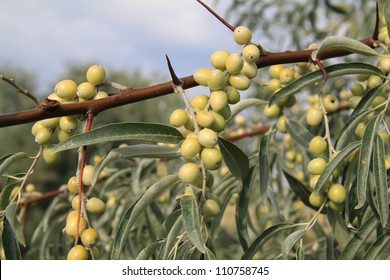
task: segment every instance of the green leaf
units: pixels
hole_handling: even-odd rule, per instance
[[[305,229],[301,229],[303,230],[299,230],[292,233],[285,239],[282,245],[282,251],[283,257],[284,259],[288,259],[288,255],[290,251],[294,245],[303,235],[306,231]]]
[[[174,185],[179,182],[177,175],[170,175],[157,182],[147,189],[143,195],[132,205],[128,208],[122,217],[115,234],[111,256],[112,259],[119,259],[124,244],[128,237],[128,233],[139,217],[149,204],[153,201],[162,193],[169,187]]]
[[[287,119],[286,122],[286,128],[288,132],[296,142],[306,149],[308,149],[309,145],[310,142],[313,137],[312,133],[305,127],[301,124],[291,119]]]
[[[175,147],[164,146],[148,144],[139,144],[137,145],[132,145],[111,150],[105,158],[96,166],[91,182],[93,186],[95,184],[101,171],[109,164],[114,161],[122,159],[138,158],[166,158],[168,159],[181,157],[180,156],[179,148]]]
[[[146,247],[137,255],[136,260],[148,260],[161,246],[163,242],[164,241],[160,240],[152,243]]]
[[[327,186],[327,184],[328,180],[333,173],[336,168],[343,163],[346,158],[357,148],[361,145],[361,141],[356,141],[351,143],[342,150],[336,154],[336,155],[326,167],[321,174],[318,180],[314,189],[315,193],[317,194],[323,191]]]
[[[299,246],[296,252],[296,260],[305,260],[305,257],[304,250],[303,246]]]
[[[1,192],[0,195],[0,211],[1,211],[5,210],[7,206],[10,202],[10,196],[15,186],[16,186],[20,183],[18,182],[12,182],[4,187]]]
[[[229,169],[232,174],[239,180],[244,180],[248,172],[249,168],[249,160],[245,153],[242,150],[232,143],[221,138],[218,138],[219,146],[225,163]]]
[[[246,178],[243,182],[242,188],[240,193],[236,208],[236,223],[239,240],[242,247],[244,251],[247,250],[249,241],[248,226],[249,223],[248,210],[249,201],[251,197],[251,189],[253,180],[253,176],[257,174],[254,173],[255,166],[252,166],[249,171]]]
[[[329,36],[323,40],[320,46],[317,50],[313,51],[311,56],[313,60],[316,60],[318,53],[325,50],[335,49],[340,50],[344,50],[353,53],[369,56],[383,56],[370,47],[360,41],[345,37],[341,36]]]
[[[316,70],[318,71],[311,72],[303,76],[289,84],[274,94],[269,102],[269,106],[274,104],[281,99],[288,96],[295,94],[299,92],[304,88],[308,86],[313,85],[318,82],[322,81],[324,78],[323,74],[321,70]],[[345,75],[352,74],[367,74],[383,76],[383,72],[378,68],[369,64],[362,63],[358,62],[353,62],[349,63],[342,63],[329,66],[325,68],[329,78]]]
[[[2,158],[3,160],[0,166],[0,175],[2,175],[8,167],[16,161],[21,159],[25,159],[29,157],[28,154],[27,154],[23,152],[19,152],[11,155],[8,155]]]
[[[373,170],[375,182],[374,186],[375,186],[377,200],[378,202],[378,211],[380,216],[381,224],[384,229],[388,221],[389,215],[389,207],[388,194],[387,196],[388,191],[387,176],[385,164],[385,150],[383,142],[381,136],[375,135],[375,147],[373,157]]]
[[[16,211],[18,206],[16,202],[13,202],[6,207],[5,211],[5,215],[11,227],[15,237],[18,242],[26,248],[26,244],[24,235],[20,224],[18,220]]]
[[[389,33],[390,27],[390,5],[389,1],[385,0],[383,6],[383,14],[385,18],[387,30],[388,32],[388,36],[390,36],[390,31]]]
[[[357,106],[352,113],[350,117],[351,118],[360,113],[363,111],[368,109],[372,102],[375,98],[382,90],[387,84],[388,83],[383,83],[371,89],[366,93],[365,93],[360,101]]]
[[[233,119],[234,117],[242,111],[252,106],[255,106],[268,104],[268,101],[257,99],[259,98],[245,98],[247,99],[243,99],[236,104],[235,103],[232,107],[231,105],[231,115],[229,118],[229,120]]]
[[[244,253],[242,257],[240,258],[243,260],[249,260],[253,258],[253,257],[261,247],[262,246],[270,239],[274,237],[279,233],[286,230],[296,227],[298,225],[291,223],[282,223],[273,226],[269,228],[260,234]]]
[[[336,212],[331,209],[327,210],[327,215],[329,223],[332,229],[332,233],[333,233],[335,239],[339,245],[338,245],[342,250],[346,247],[348,243],[351,239],[351,235],[347,227],[346,226],[343,218],[339,212]],[[334,247],[334,244],[330,244],[330,246]]]
[[[376,219],[375,215],[373,215],[366,221],[365,222],[354,236],[347,245],[341,254],[339,258],[341,260],[351,260],[355,258],[356,254],[359,249],[365,242],[369,236],[375,229],[378,225],[379,221]]]
[[[260,142],[259,155],[259,176],[260,192],[260,196],[265,198],[267,194],[267,190],[270,185],[270,181],[271,169],[268,156],[270,152],[268,148],[270,136],[269,134],[264,134],[266,135],[261,136]]]
[[[210,249],[206,247],[205,253],[204,255],[204,259],[207,260],[216,260],[216,256],[214,254]]]
[[[206,248],[204,239],[201,231],[200,222],[199,209],[194,196],[183,196],[180,201],[182,212],[183,226],[185,230],[188,237],[194,245],[200,252],[204,253]]]
[[[1,236],[2,240],[2,244],[4,249],[4,253],[7,260],[20,260],[22,259],[20,250],[18,242],[17,242],[13,231],[9,221],[8,221],[7,217],[4,217],[4,226],[3,231]]]
[[[381,254],[386,248],[390,248],[390,233],[388,232],[382,235],[372,244],[363,257],[363,260],[372,260],[379,259]]]
[[[117,123],[103,126],[81,134],[75,135],[60,143],[54,148],[53,152],[58,152],[84,146],[112,141],[120,141],[133,140],[160,143],[171,143],[173,144],[178,143],[184,138],[178,130],[173,127],[165,125],[152,123]]]
[[[179,234],[183,227],[183,223],[181,213],[182,211],[179,210],[180,215],[172,225],[167,235],[159,253],[157,259],[168,259],[170,251],[177,240]]]
[[[370,120],[366,127],[363,135],[361,147],[359,157],[359,162],[357,174],[357,193],[358,203],[355,207],[356,210],[362,207],[366,201],[367,181],[369,173],[371,158],[374,142],[376,132],[380,119],[380,114],[375,119]]]

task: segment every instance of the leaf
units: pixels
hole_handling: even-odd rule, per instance
[[[18,242],[17,242],[13,231],[9,221],[7,217],[4,217],[4,226],[1,237],[2,239],[2,243],[4,250],[5,258],[8,260],[20,260],[22,259],[20,250]]]
[[[165,125],[152,123],[117,123],[103,126],[81,134],[75,135],[60,143],[54,148],[53,152],[58,152],[84,146],[112,141],[117,141],[134,140],[151,142],[168,143],[174,144],[179,142],[184,138],[178,130],[173,127]]]
[[[249,241],[248,228],[247,228],[249,223],[248,220],[248,209],[249,201],[251,197],[251,189],[253,178],[251,178],[255,175],[254,171],[255,167],[253,165],[249,171],[246,178],[243,182],[242,188],[240,192],[239,197],[236,208],[236,223],[238,235],[241,246],[244,250],[247,250]]]
[[[176,220],[174,224],[173,223],[170,229],[169,227],[169,231],[167,235],[159,253],[157,257],[157,259],[168,259],[170,251],[178,238],[178,236],[183,227],[183,223],[181,213],[183,212],[179,210],[180,215]]]
[[[343,218],[339,212],[335,212],[331,208],[327,213],[328,220],[333,232],[334,238],[337,242],[339,244],[338,246],[342,249],[344,249],[350,240],[351,239],[351,235],[347,227],[346,226]],[[329,246],[334,246],[334,243]]]
[[[371,161],[371,158],[374,142],[376,130],[378,126],[380,118],[380,114],[377,117],[369,121],[366,127],[363,135],[361,147],[359,157],[359,162],[357,174],[357,193],[358,203],[355,207],[356,210],[362,207],[366,201],[367,179],[368,179],[369,169]]]
[[[329,163],[325,168],[321,174],[318,180],[314,189],[315,193],[317,194],[323,191],[327,186],[327,184],[328,180],[333,173],[336,168],[343,163],[346,158],[357,148],[361,145],[361,141],[356,141],[349,144],[349,145],[339,152],[336,155]]]
[[[311,72],[303,76],[289,84],[275,93],[272,97],[269,103],[269,107],[274,104],[281,99],[299,92],[304,88],[308,86],[312,85],[325,79],[321,70],[316,70],[318,71]],[[325,68],[329,78],[345,75],[352,74],[367,74],[383,76],[383,72],[378,68],[369,64],[362,63],[358,62],[353,62],[349,63],[342,63],[329,66]]]
[[[372,244],[363,257],[363,260],[372,260],[379,259],[381,252],[383,252],[386,248],[390,248],[390,233],[388,232],[382,235]]]
[[[16,186],[20,183],[18,182],[12,182],[4,187],[1,192],[0,195],[0,211],[1,211],[5,210],[7,206],[10,202],[10,196],[15,186]]]
[[[218,138],[219,147],[220,149],[225,163],[229,169],[230,172],[239,180],[243,181],[248,173],[249,167],[249,160],[245,153],[235,145],[230,142],[225,140],[221,138]]]
[[[146,260],[150,258],[158,249],[162,244],[164,242],[161,240],[157,241],[156,241],[150,244],[146,247],[137,255],[136,260]]]
[[[368,109],[372,102],[375,98],[382,90],[387,84],[388,83],[383,83],[371,89],[366,93],[365,93],[360,101],[357,106],[352,113],[350,117],[351,118],[365,110]]]
[[[231,115],[229,118],[229,120],[233,119],[234,117],[242,111],[249,107],[259,105],[263,105],[268,104],[268,101],[257,99],[259,98],[245,98],[247,99],[243,99],[236,104],[232,106],[231,107]]]
[[[268,157],[269,153],[269,149],[268,147],[270,136],[269,134],[264,134],[266,135],[261,136],[260,142],[259,155],[259,176],[260,192],[260,196],[262,197],[266,197],[268,187],[270,186],[270,181],[271,169]]]
[[[2,175],[8,167],[16,161],[21,159],[25,159],[29,157],[28,154],[27,154],[23,152],[19,152],[11,155],[8,155],[2,158],[3,160],[0,166],[0,175]]]
[[[16,239],[19,243],[25,247],[26,247],[26,244],[24,235],[20,224],[18,220],[16,211],[18,206],[16,202],[14,202],[10,204],[5,208],[5,215],[8,220],[9,224],[10,225]]]
[[[386,0],[384,4],[383,5],[383,14],[385,18],[387,30],[388,32],[388,36],[390,36],[389,30],[390,28],[390,5],[389,1]]]
[[[242,257],[240,258],[243,260],[249,260],[253,258],[253,257],[261,247],[263,245],[270,239],[275,236],[280,232],[296,227],[298,225],[291,223],[283,223],[272,226],[260,234],[244,253]]]
[[[185,230],[188,237],[195,246],[200,252],[205,253],[205,242],[201,231],[200,224],[200,220],[198,206],[195,200],[195,196],[183,196],[180,201],[182,212],[183,226]]]
[[[136,145],[132,145],[111,150],[104,158],[96,167],[93,174],[91,182],[92,186],[95,184],[101,171],[109,164],[114,161],[121,159],[138,158],[166,158],[168,159],[180,157],[179,148],[175,147],[164,146],[148,144],[140,144]]]
[[[375,140],[375,147],[373,157],[373,170],[375,182],[374,186],[375,186],[377,200],[378,202],[378,210],[381,222],[384,229],[388,221],[389,215],[389,210],[388,191],[387,176],[385,164],[385,150],[383,142],[380,136],[376,135]]]
[[[350,241],[345,248],[341,254],[339,258],[341,260],[350,260],[354,259],[358,250],[364,243],[372,232],[374,231],[377,226],[379,222],[376,218],[374,214],[361,226],[359,230]]]
[[[139,217],[149,204],[154,200],[169,187],[179,182],[177,175],[170,175],[157,182],[147,189],[143,195],[132,205],[128,208],[122,217],[115,234],[111,255],[111,259],[119,259],[123,247],[125,242],[128,237],[128,233]]]
[[[327,50],[333,49],[344,50],[353,53],[369,56],[383,56],[370,47],[360,41],[345,37],[341,36],[329,36],[323,40],[320,46],[317,50],[313,51],[311,56],[313,60],[317,60],[317,54],[322,51]]]
[[[310,142],[313,137],[312,133],[305,127],[301,124],[293,120],[289,119],[287,119],[286,124],[286,128],[288,132],[296,142],[306,149],[308,149],[309,145]]]
[[[303,230],[299,230],[292,233],[285,239],[282,245],[282,251],[283,257],[284,259],[288,259],[288,255],[290,251],[294,245],[303,235],[306,231],[305,229],[301,229]]]

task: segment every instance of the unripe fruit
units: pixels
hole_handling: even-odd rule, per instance
[[[320,175],[314,175],[310,180],[309,184],[312,189],[314,189],[319,179]]]
[[[314,154],[317,155],[321,154],[321,153],[325,152],[325,151],[327,147],[327,143],[324,138],[320,136],[316,136],[312,138],[309,144],[309,151]]]
[[[56,84],[54,90],[58,97],[62,98],[63,99],[73,99],[76,95],[77,88],[77,84],[74,81],[70,80],[62,80]]]
[[[226,69],[231,75],[238,74],[242,69],[244,64],[244,60],[241,55],[237,53],[232,53],[226,60]]]
[[[75,197],[74,195],[71,202],[72,208],[72,209],[77,210],[79,209],[79,195],[75,195]]]
[[[220,50],[216,51],[211,55],[210,60],[211,63],[214,67],[223,71],[226,70],[226,61],[230,54],[228,51],[224,50]]]
[[[325,159],[318,157],[313,159],[308,163],[307,168],[309,173],[315,175],[320,175],[323,171],[327,165],[327,163]]]
[[[324,193],[319,193],[318,195],[313,192],[312,192],[309,197],[309,201],[312,206],[316,207],[320,207],[323,203],[324,202],[326,197]]]
[[[357,80],[361,82],[368,80],[368,79],[370,75],[368,74],[360,74],[356,75]]]
[[[55,93],[50,94],[47,98],[49,100],[56,101],[60,103],[63,103],[64,101],[65,100],[61,98]]]
[[[264,113],[267,118],[274,118],[278,117],[281,111],[281,107],[277,104],[272,104],[274,105],[269,106],[269,104],[264,107]]]
[[[194,131],[194,122],[192,114],[191,115],[188,111],[187,116],[188,119],[185,125],[184,126],[187,130],[192,131]]]
[[[35,185],[31,183],[30,183],[26,185],[25,189],[27,193],[31,193],[35,191]]]
[[[306,115],[306,119],[307,123],[311,126],[316,126],[320,124],[322,122],[323,118],[323,113],[321,109],[313,106],[308,109]]]
[[[49,129],[45,128],[42,128],[36,133],[35,138],[35,142],[36,142],[40,145],[44,145],[49,143],[52,137],[52,133]]]
[[[285,115],[281,115],[278,119],[276,123],[276,127],[278,131],[282,133],[286,133],[287,132],[286,125],[286,119]]]
[[[224,88],[224,90],[226,93],[228,97],[228,103],[231,104],[235,104],[239,102],[240,100],[240,94],[237,89],[231,86],[228,86]]]
[[[378,76],[374,75],[370,75],[372,76],[369,76],[367,84],[368,88],[373,88],[381,84],[382,84],[382,78]]]
[[[73,247],[72,247],[68,253],[67,256],[67,260],[87,260],[88,258],[88,253],[85,247],[81,245],[77,245]]]
[[[235,28],[233,34],[234,39],[238,45],[245,45],[249,43],[251,41],[252,37],[252,33],[249,28],[248,28],[244,26],[239,26]]]
[[[258,71],[257,65],[253,62],[248,61],[244,60],[244,64],[242,69],[241,72],[242,73],[248,77],[250,79],[256,78]]]
[[[78,210],[73,210],[69,212],[66,219],[66,224],[70,219],[74,219],[74,218],[79,216],[79,214]]]
[[[178,176],[180,180],[184,183],[192,184],[196,182],[197,180],[201,175],[201,173],[199,167],[194,163],[189,162],[187,163],[186,163],[179,169]]]
[[[346,197],[346,191],[343,185],[339,184],[340,183],[336,183],[331,185],[328,191],[328,198],[335,203],[340,203],[345,201]]]
[[[190,103],[193,109],[195,109],[204,110],[208,103],[209,99],[210,98],[206,95],[204,94],[201,94],[197,95],[191,99]]]
[[[362,96],[364,94],[365,90],[362,84],[357,82],[352,85],[350,91],[351,89],[351,93],[355,96]]]
[[[97,100],[105,98],[109,96],[107,93],[107,92],[102,91],[98,91],[93,97],[93,100]]]
[[[203,128],[205,129],[200,130],[198,134],[198,140],[201,146],[208,148],[214,147],[218,142],[218,137],[217,133],[213,130],[208,128]]]
[[[177,110],[173,111],[170,117],[170,124],[176,127],[184,126],[187,123],[188,119],[188,115],[186,111],[182,109],[175,109]]]
[[[44,161],[48,164],[52,164],[59,160],[60,153],[57,152],[55,153],[52,152],[55,146],[53,145],[45,145],[43,149],[43,157]]]
[[[67,132],[60,129],[57,129],[56,131],[58,140],[61,142],[66,140],[67,139],[72,136],[73,133],[71,132]]]
[[[87,100],[91,99],[95,94],[95,87],[92,83],[88,82],[83,82],[85,83],[81,83],[77,88],[77,96],[80,98]]]
[[[214,116],[210,111],[206,111],[202,110],[198,112],[197,112],[196,116],[196,120],[198,124],[202,127],[206,127],[206,128],[211,126],[214,120]]]
[[[212,170],[216,170],[220,168],[222,163],[222,155],[219,149],[215,148],[204,148],[201,153],[201,158],[206,168]]]
[[[218,112],[223,116],[223,117],[226,121],[227,120],[230,118],[231,114],[231,110],[229,105],[228,104]]]
[[[35,123],[34,124],[31,129],[31,132],[33,136],[37,136],[36,135],[38,132],[39,131],[43,128],[45,128],[42,123],[42,121],[39,121]]]
[[[65,228],[65,231],[68,236],[75,237],[77,233],[77,221],[78,217],[76,216],[72,216],[67,220]],[[79,234],[81,234],[86,228],[86,220],[82,217],[80,217],[79,226]]]
[[[279,79],[280,73],[284,68],[284,66],[280,64],[276,64],[278,65],[274,65],[270,66],[269,71],[270,74],[272,78],[277,79]]]
[[[84,186],[90,186],[91,184],[92,176],[94,172],[95,168],[93,165],[86,165],[83,170],[82,181]]]
[[[211,108],[215,111],[219,111],[223,108],[228,104],[228,98],[227,94],[223,91],[221,90],[217,90],[219,91],[212,91],[210,94],[210,99],[209,97]]]
[[[332,113],[338,110],[340,106],[339,99],[338,101],[337,97],[331,94],[329,94],[325,96],[322,101],[325,108],[328,113]]]
[[[332,201],[329,201],[329,207],[333,210],[337,212],[341,212],[343,211],[345,206],[344,203],[336,203]]]
[[[208,81],[211,75],[212,71],[212,69],[206,68],[201,68],[196,70],[195,69],[194,76],[193,74],[194,79],[199,85],[206,86],[208,85]]]
[[[219,204],[214,200],[212,199],[208,199],[203,203],[202,208],[202,213],[206,218],[210,217],[214,217],[218,215],[219,214],[221,210]]]
[[[102,66],[98,65],[93,65],[89,67],[86,74],[87,81],[94,85],[98,85],[104,82],[105,78],[105,70]]]
[[[193,138],[189,137],[191,138],[186,138],[181,145],[180,150],[180,152],[183,158],[187,160],[189,160],[199,153],[201,149],[201,146],[199,142],[196,138]]]
[[[361,96],[353,96],[349,98],[348,103],[349,107],[353,109],[355,109],[358,105],[360,102],[362,98]]]
[[[81,235],[81,240],[84,246],[89,248],[94,246],[97,242],[99,239],[98,233],[95,229],[91,228],[87,228]]]
[[[209,78],[207,82],[207,86],[213,91],[215,90],[219,90],[223,89],[226,85],[226,78],[224,74],[221,70],[217,69],[213,70],[212,70],[209,76]]]
[[[59,125],[60,129],[66,132],[73,132],[77,127],[78,123],[76,118],[75,117],[71,117],[66,116],[62,117],[61,117],[59,121]]]
[[[238,73],[240,74],[232,75],[229,78],[229,84],[239,90],[244,90],[248,89],[250,85],[250,81],[248,77],[244,74],[242,73]]]
[[[363,122],[361,122],[356,126],[354,134],[360,139],[364,138],[363,137],[364,132],[366,127],[366,124]]]
[[[293,81],[294,79],[294,73],[292,69],[290,68],[285,68],[281,70],[279,75],[279,79],[282,84],[287,84]]]
[[[235,124],[239,125],[240,126],[244,126],[246,124],[246,120],[245,116],[241,115],[237,115],[234,119]]]
[[[210,128],[211,129],[218,133],[224,130],[226,126],[226,122],[224,118],[220,113],[213,111],[212,112],[213,116],[214,114],[214,121]]]
[[[57,126],[59,123],[60,118],[58,117],[54,118],[51,118],[42,120],[41,123],[43,126],[49,129],[53,129],[53,128],[57,127]]]
[[[78,187],[77,180],[76,176],[72,176],[68,181],[67,185],[69,192],[74,194],[78,194]]]
[[[280,84],[280,80],[275,78],[270,80],[269,80],[267,85],[269,89],[273,92],[274,92],[280,89],[281,88]]]
[[[86,210],[91,213],[98,214],[103,213],[105,209],[105,204],[101,199],[94,197],[92,198],[90,198],[86,203]]]
[[[255,45],[251,44],[246,46],[245,46],[242,51],[242,54],[245,60],[252,62],[258,61],[257,60],[260,56],[260,51],[258,47]]]
[[[372,102],[371,105],[372,108],[376,108],[378,106],[382,105],[384,106],[386,102],[386,99],[382,96],[376,96]]]

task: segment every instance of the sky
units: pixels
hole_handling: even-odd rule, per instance
[[[113,67],[130,71],[140,68],[147,76],[156,71],[168,73],[164,54],[169,56],[178,76],[186,76],[192,74],[195,69],[201,67],[209,67],[209,57],[215,50],[223,48],[233,52],[238,49],[233,40],[231,31],[221,24],[195,0],[73,0],[61,1],[39,0],[2,0],[0,12],[0,66],[11,64],[31,71],[38,77],[38,90],[47,95],[69,63],[83,64],[93,62],[99,63],[107,68]],[[204,2],[213,7],[219,14],[224,15],[229,1],[204,0]]]

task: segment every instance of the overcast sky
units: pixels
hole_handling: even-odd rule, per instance
[[[139,67],[147,74],[156,71],[167,71],[165,54],[169,55],[176,71],[179,76],[190,75],[196,67],[209,67],[209,55],[215,50],[222,48],[232,51],[238,49],[233,41],[231,32],[212,16],[194,0],[72,0],[62,1],[37,0],[2,0],[0,11],[0,66],[7,64],[16,65],[36,73],[40,84],[39,89],[45,93],[51,89],[59,75],[63,72],[67,63],[84,63],[95,61],[107,67],[116,67],[131,70]],[[219,5],[213,5],[214,0],[204,0],[223,16],[226,12],[227,1],[219,1]]]

